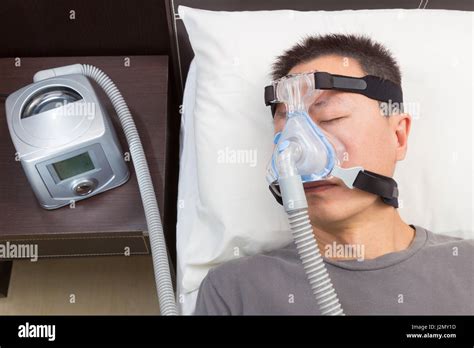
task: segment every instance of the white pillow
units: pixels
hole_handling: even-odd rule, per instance
[[[180,173],[178,187],[177,231],[177,276],[178,306],[182,314],[189,314],[193,312],[197,294],[197,291],[187,291],[183,286],[183,274],[187,275],[194,270],[190,268],[187,262],[189,258],[186,254],[186,246],[190,243],[190,238],[193,233],[193,222],[199,218],[196,214],[196,209],[192,208],[197,204],[199,198],[196,175],[189,175],[197,171],[196,158],[196,151],[194,133],[194,109],[196,89],[196,66],[194,58],[190,65],[186,81],[181,112],[180,147]]]
[[[405,102],[418,102],[419,110],[412,110],[414,118],[407,159],[399,164],[395,177],[400,187],[400,212],[405,221],[425,227],[435,232],[472,238],[473,215],[472,116],[472,12],[429,10],[378,10],[319,12],[275,11],[237,12],[219,12],[198,10],[180,6],[179,13],[185,24],[195,55],[196,71],[189,74],[187,84],[194,75],[196,85],[192,94],[186,87],[184,108],[185,120],[180,173],[177,234],[178,264],[178,295],[183,313],[192,313],[198,287],[209,268],[231,259],[280,247],[291,241],[285,214],[269,193],[264,173],[272,150],[273,129],[271,117],[263,102],[263,86],[269,82],[270,67],[275,58],[305,35],[331,33],[357,33],[366,34],[388,47],[399,61],[403,75]]]

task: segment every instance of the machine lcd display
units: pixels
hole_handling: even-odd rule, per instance
[[[60,161],[52,164],[58,176],[62,180],[64,180],[82,173],[95,169],[94,165],[91,158],[87,152],[86,152],[62,161]]]

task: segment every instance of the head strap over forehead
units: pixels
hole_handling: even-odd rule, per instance
[[[310,74],[314,76],[314,88],[324,90],[336,90],[361,94],[372,99],[384,102],[398,103],[401,105],[403,102],[403,95],[401,87],[391,81],[383,79],[379,77],[371,75],[367,75],[361,78],[332,74],[325,72],[315,72]],[[271,106],[272,114],[274,117],[276,109],[276,104],[281,103],[277,98],[276,89],[279,80],[275,80],[271,85],[265,87],[264,99],[267,106]]]

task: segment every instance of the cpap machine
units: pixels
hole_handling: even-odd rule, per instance
[[[40,205],[46,209],[55,209],[97,194],[123,184],[129,179],[129,172],[123,157],[123,153],[110,120],[105,110],[101,105],[89,81],[85,76],[76,74],[44,79],[44,74],[37,74],[34,79],[36,82],[11,94],[6,101],[6,111],[8,127],[21,164]]]
[[[119,118],[128,143],[145,212],[152,252],[153,264],[161,314],[166,315],[176,315],[177,311],[159,209],[144,152],[132,115],[120,92],[111,79],[99,69],[90,65],[76,64],[42,71],[35,74],[33,83],[11,94],[6,101],[6,114],[9,131],[20,162],[31,186],[41,206],[46,209],[55,209],[92,196],[124,184],[128,179],[130,174],[123,157],[123,153],[111,122],[105,110],[102,106],[88,78],[94,80],[104,91],[110,99]]]

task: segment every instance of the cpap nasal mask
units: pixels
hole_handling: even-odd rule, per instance
[[[346,186],[351,189],[356,188],[380,196],[383,202],[396,208],[398,207],[398,191],[396,182],[391,178],[368,171],[361,167],[342,168],[342,162],[347,153],[343,145],[333,136],[329,134],[316,125],[308,113],[309,106],[317,101],[323,90],[337,90],[362,94],[370,98],[381,101],[402,103],[402,92],[400,87],[390,81],[369,75],[361,78],[329,74],[325,72],[315,72],[302,74],[288,75],[274,82],[265,88],[265,103],[272,106],[272,115],[276,110],[276,104],[283,103],[287,106],[287,117],[284,129],[275,135],[274,142],[276,146],[267,171],[267,178],[271,191],[279,203],[283,204],[279,187],[278,180],[281,175],[281,160],[288,160],[280,154],[291,144],[293,150],[291,154],[294,160],[294,164],[304,183],[327,179],[334,177],[341,179]]]
[[[296,247],[314,296],[323,315],[344,315],[342,308],[320,253],[308,215],[308,206],[303,185],[305,183],[336,177],[342,180],[347,187],[360,189],[381,196],[384,202],[396,208],[398,207],[398,195],[397,184],[393,179],[367,171],[361,167],[341,168],[345,152],[344,146],[333,136],[327,133],[316,125],[308,114],[308,109],[324,91],[332,89],[361,94],[376,100],[402,103],[402,92],[399,86],[389,81],[370,75],[360,78],[329,74],[324,71],[286,76],[265,87],[265,104],[271,106],[272,112],[275,116],[276,105],[283,102],[286,106],[286,122],[283,130],[275,135],[275,148],[267,172],[267,178],[272,192],[279,203],[283,205],[288,215],[290,227]]]

